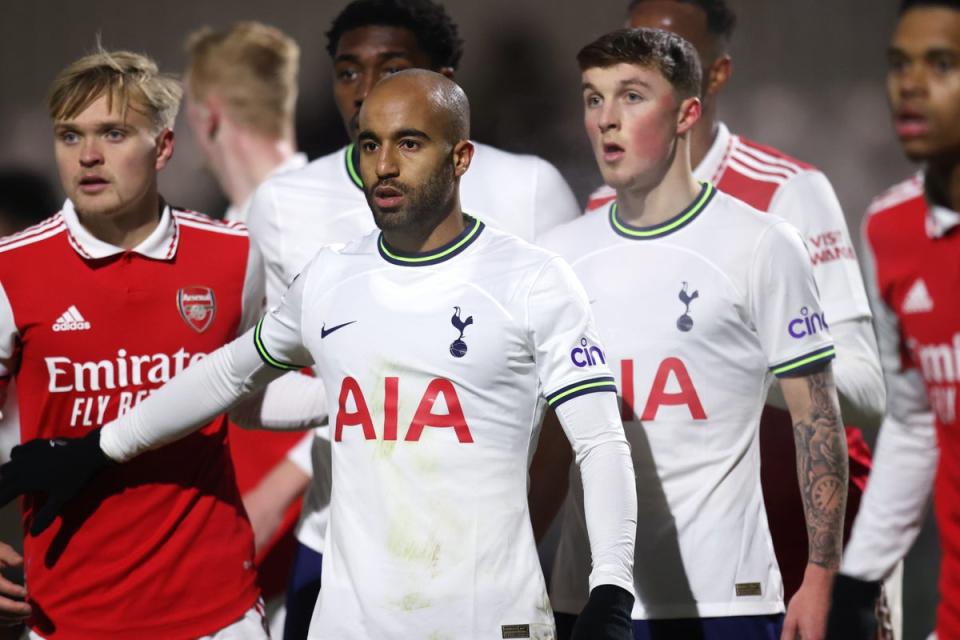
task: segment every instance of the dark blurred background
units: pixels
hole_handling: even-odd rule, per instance
[[[721,102],[721,115],[734,131],[781,149],[822,169],[835,185],[853,235],[858,237],[861,215],[874,195],[916,170],[904,160],[891,128],[884,95],[885,48],[895,20],[896,0],[730,0],[740,19],[732,50],[736,72]],[[56,182],[49,122],[44,105],[47,86],[59,69],[93,48],[98,32],[106,48],[125,48],[150,54],[166,71],[179,72],[184,66],[183,40],[190,31],[205,25],[220,27],[245,18],[277,25],[299,41],[302,53],[298,123],[300,146],[312,159],[342,146],[347,140],[330,95],[331,72],[324,33],[345,1],[246,0],[141,2],[96,0],[81,3],[35,0],[28,2],[5,2],[0,19],[0,168],[34,169]],[[511,151],[535,153],[553,162],[568,180],[582,203],[600,180],[582,131],[576,51],[588,41],[623,22],[627,0],[448,0],[444,3],[459,26],[466,45],[458,79],[472,100],[474,138]],[[176,204],[219,215],[226,206],[180,115],[175,158],[161,179],[163,195]],[[904,603],[906,640],[921,639],[932,628],[936,591],[936,540],[928,525],[908,564]]]

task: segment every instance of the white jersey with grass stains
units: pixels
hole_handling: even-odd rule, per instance
[[[565,256],[586,288],[622,399],[622,415],[637,474],[638,524],[635,554],[636,619],[704,617],[769,614],[784,611],[781,581],[766,520],[760,482],[758,422],[773,376],[799,373],[834,356],[812,274],[810,258],[797,231],[780,218],[763,214],[705,183],[691,206],[660,225],[641,229],[620,219],[615,200],[605,212],[583,217],[546,235],[542,245]],[[578,613],[586,601],[590,563],[578,475],[574,468],[574,487],[564,509],[562,537],[552,578],[551,597],[558,612]],[[592,357],[585,348],[582,361]]]
[[[329,527],[324,552],[323,585],[310,628],[310,638],[420,638],[449,639],[554,638],[553,617],[538,560],[527,505],[527,463],[545,403],[555,406],[586,394],[615,392],[612,375],[599,354],[588,367],[573,357],[585,342],[595,355],[602,353],[582,288],[563,259],[468,217],[466,230],[451,243],[429,254],[408,255],[391,249],[377,232],[337,250],[323,249],[294,282],[281,304],[263,319],[254,337],[262,358],[273,366],[294,368],[312,364],[325,383],[330,409],[333,477]],[[629,567],[608,565],[594,572],[594,583],[633,584]],[[568,425],[573,443],[618,441],[626,445],[620,425],[598,436]]]

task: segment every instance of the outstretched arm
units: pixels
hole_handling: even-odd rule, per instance
[[[789,604],[782,638],[793,640],[798,636],[806,640],[818,640],[824,637],[832,580],[839,567],[842,550],[843,521],[845,512],[848,475],[848,461],[845,436],[832,371],[829,364],[818,372],[800,376],[780,378],[780,384],[794,424],[798,477],[806,521],[809,547],[807,567],[802,585]]]

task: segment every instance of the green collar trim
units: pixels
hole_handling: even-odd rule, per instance
[[[637,240],[655,239],[672,233],[689,224],[706,209],[716,192],[716,188],[710,183],[704,182],[700,192],[690,205],[674,217],[657,225],[642,227],[633,226],[623,221],[618,214],[618,204],[615,200],[611,205],[609,217],[610,223],[616,233],[624,237]]]
[[[430,252],[418,253],[409,253],[394,249],[388,246],[381,233],[378,240],[378,248],[382,257],[390,263],[402,266],[430,266],[450,259],[461,253],[477,239],[485,226],[482,222],[465,214],[466,229],[450,242]]]
[[[364,186],[360,174],[356,154],[357,152],[355,143],[351,143],[346,147],[345,154],[345,165],[349,178],[357,188],[363,190]]]

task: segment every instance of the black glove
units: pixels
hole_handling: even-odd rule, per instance
[[[591,591],[588,601],[579,615],[572,631],[571,640],[634,640],[632,613],[634,598],[632,594],[617,586],[606,584],[598,586]]]
[[[833,585],[830,611],[828,616],[826,640],[871,640],[876,637],[877,623],[876,606],[882,584],[878,581],[866,581],[837,573]]]
[[[81,438],[47,439],[35,439],[13,448],[10,455],[10,461],[0,467],[0,506],[5,505],[19,495],[27,493],[46,493],[46,502],[34,515],[30,533],[35,536],[45,530],[54,520],[69,500],[81,490],[86,483],[102,469],[114,463],[100,449],[100,429],[98,428]]]

